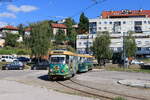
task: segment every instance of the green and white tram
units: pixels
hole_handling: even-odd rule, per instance
[[[75,75],[78,69],[77,58],[77,54],[76,54],[72,52],[60,50],[53,50],[55,51],[51,51],[49,54],[50,66],[48,73],[48,75],[50,79],[65,78],[69,78]]]

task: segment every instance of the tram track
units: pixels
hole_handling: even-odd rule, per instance
[[[139,97],[129,95],[118,93],[117,93],[110,91],[100,89],[93,87],[87,86],[89,85],[82,84],[78,82],[74,81],[76,80],[71,79],[66,81],[60,82],[62,81],[56,81],[57,83],[67,88],[71,89],[75,91],[79,91],[78,92],[86,94],[92,96],[99,98],[103,100],[111,100],[116,97],[123,97],[127,99],[128,100],[147,100],[147,99]]]

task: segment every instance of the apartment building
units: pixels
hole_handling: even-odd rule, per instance
[[[78,35],[77,38],[77,52],[82,53],[88,53],[87,51],[87,47],[91,46],[98,32],[108,31],[109,32],[111,37],[111,41],[110,48],[115,52],[119,52],[123,50],[123,35],[125,35],[129,32],[127,31],[132,31],[136,34],[132,35],[136,38],[136,43],[138,48],[137,53],[137,55],[150,55],[150,10],[124,10],[120,11],[103,11],[100,17],[98,18],[93,19],[89,19],[89,24],[90,22],[89,29],[89,34],[85,35]],[[84,40],[83,37],[86,37]]]

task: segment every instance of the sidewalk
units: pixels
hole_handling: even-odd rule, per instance
[[[0,100],[95,100],[95,99],[84,97],[72,95],[66,94],[61,93],[53,91],[54,90],[49,90],[45,88],[43,88],[31,86],[26,85],[12,81],[0,80]]]
[[[123,85],[135,87],[146,88],[150,88],[150,80],[119,80],[118,83]]]

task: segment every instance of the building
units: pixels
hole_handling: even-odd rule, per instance
[[[6,25],[8,26],[5,26],[1,28],[0,27],[0,32],[5,33],[6,33],[19,34],[18,29],[18,28],[10,25]]]
[[[89,34],[85,35],[78,35],[77,38],[77,51],[79,52],[83,52],[85,53],[87,49],[92,43],[95,37],[96,37],[96,33],[99,32],[107,31],[110,33],[111,39],[111,43],[110,48],[115,52],[119,52],[123,50],[123,35],[125,35],[129,32],[127,31],[132,31],[135,33],[134,35],[136,39],[136,43],[138,48],[137,53],[137,55],[150,55],[150,10],[123,10],[121,11],[103,11],[100,17],[98,18],[93,19],[89,19],[89,24],[90,22],[89,29]],[[88,37],[84,39],[83,38],[83,37]],[[89,38],[92,37],[93,37],[93,39]]]
[[[53,33],[53,35],[57,35],[56,34],[60,28],[62,30],[66,33],[64,34],[67,34],[67,26],[65,24],[61,24],[53,23],[51,25]]]

